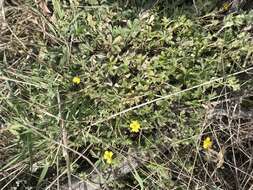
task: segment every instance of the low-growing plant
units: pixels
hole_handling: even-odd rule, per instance
[[[58,189],[75,184],[74,176],[97,185],[101,183],[97,188],[114,189],[209,189],[213,188],[230,189],[239,189],[248,187],[251,180],[251,173],[236,156],[240,157],[244,162],[248,162],[250,152],[243,154],[244,150],[248,151],[252,138],[244,136],[243,130],[248,131],[252,119],[247,118],[247,110],[239,119],[235,117],[237,108],[244,105],[233,99],[252,101],[252,66],[253,61],[252,30],[253,15],[252,11],[239,14],[225,14],[219,11],[223,7],[217,7],[216,2],[199,1],[195,4],[182,1],[159,1],[152,3],[146,1],[120,3],[115,1],[71,1],[67,4],[57,0],[52,0],[52,4],[28,2],[15,6],[5,5],[5,23],[1,35],[0,71],[0,121],[1,125],[0,154],[0,183],[3,189],[17,188]],[[225,171],[239,172],[235,183],[230,182]],[[45,16],[45,10],[47,6],[51,14]],[[229,108],[234,108],[234,117],[230,117],[232,112]],[[236,134],[244,139],[234,138]],[[246,109],[251,110],[250,103]],[[218,112],[219,119],[215,118]]]

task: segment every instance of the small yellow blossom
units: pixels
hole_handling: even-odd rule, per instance
[[[131,132],[137,133],[138,131],[139,133],[140,127],[140,123],[137,121],[133,121],[130,123],[130,127],[129,125]]]
[[[72,81],[74,84],[78,84],[82,81],[81,80],[80,78],[76,76],[77,77],[73,77]]]
[[[212,142],[210,137],[207,137],[203,142],[203,148],[207,150],[211,148],[212,146]]]
[[[112,151],[105,151],[103,157],[103,158],[106,162],[107,164],[111,164],[112,163],[112,159],[113,153]]]
[[[226,1],[223,5],[223,9],[226,11],[228,11],[230,6],[231,5],[227,2]]]

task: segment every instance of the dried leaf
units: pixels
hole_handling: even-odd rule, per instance
[[[45,0],[37,0],[36,2],[40,8],[41,8],[44,15],[50,15],[51,13],[51,12],[47,6],[47,4]]]
[[[223,146],[217,155],[217,168],[221,168],[222,167],[224,163],[224,159],[225,149]]]

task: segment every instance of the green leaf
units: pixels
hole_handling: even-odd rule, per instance
[[[134,177],[138,183],[141,189],[142,190],[144,190],[143,180],[142,179],[139,175],[136,169],[134,168],[133,167],[134,172],[134,174],[133,172]]]
[[[50,166],[49,162],[46,162],[40,175],[39,179],[37,183],[37,189],[38,187],[41,183],[45,177],[47,173],[49,166]]]
[[[56,14],[60,19],[64,17],[64,12],[62,8],[61,9],[60,1],[58,0],[52,0],[52,5],[53,3],[54,10]]]
[[[92,5],[98,5],[98,0],[88,0],[88,3]]]

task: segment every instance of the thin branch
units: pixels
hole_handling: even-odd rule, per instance
[[[196,6],[196,2],[197,1],[193,0],[193,4],[197,15],[199,15],[199,11],[197,5]]]
[[[62,112],[61,107],[61,103],[59,91],[57,93],[57,97],[59,113],[59,118],[58,122],[60,125],[62,136],[62,142],[65,147],[62,147],[63,151],[63,156],[65,159],[67,167],[67,172],[68,182],[69,190],[71,190],[72,185],[71,178],[71,169],[69,155],[67,150],[68,149],[64,148],[68,146],[68,141],[67,132],[64,126],[64,123],[62,119],[61,120],[62,116],[61,114]]]

